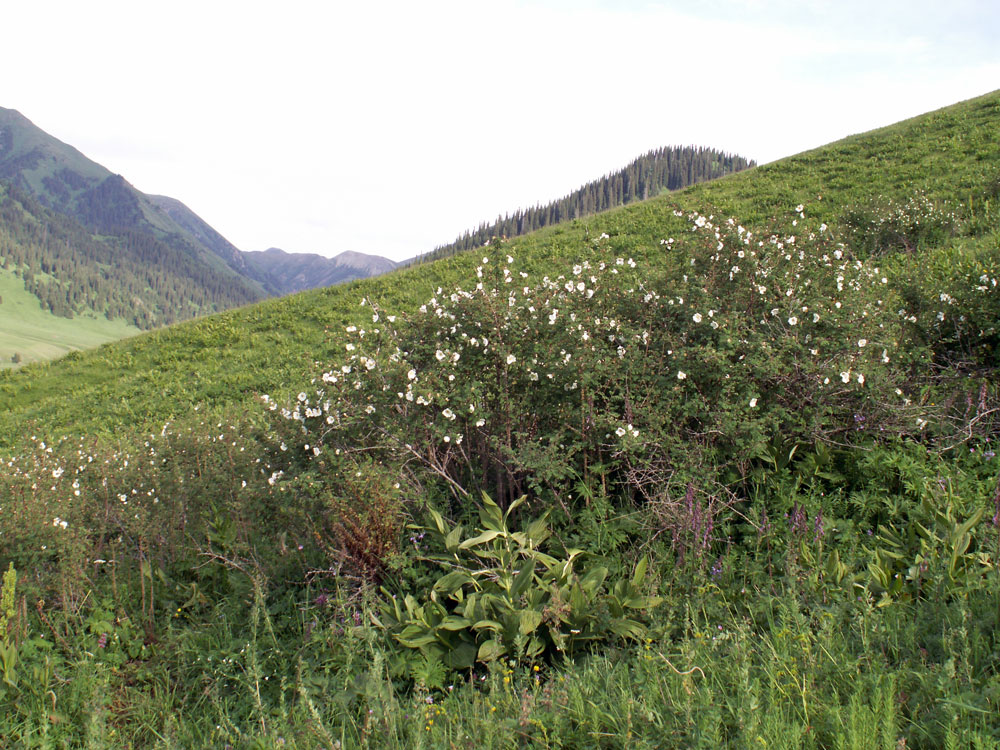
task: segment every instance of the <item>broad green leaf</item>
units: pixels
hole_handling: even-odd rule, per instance
[[[451,631],[463,630],[467,628],[471,625],[470,621],[464,617],[448,616],[443,619],[439,625],[440,629]]]
[[[470,574],[464,571],[457,570],[449,573],[441,577],[434,585],[433,590],[442,594],[449,595],[466,584],[474,584],[475,580]]]
[[[533,521],[528,527],[526,532],[529,542],[533,546],[539,546],[549,535],[549,531],[547,523],[548,511],[543,516]]]
[[[519,631],[521,635],[529,635],[534,632],[541,623],[543,618],[542,613],[536,610],[525,609],[521,611],[519,617]]]
[[[498,621],[485,619],[484,620],[480,620],[471,625],[471,629],[476,631],[483,630],[489,630],[495,632],[501,631],[503,629],[503,625]]]
[[[446,526],[442,517],[437,511],[432,508],[428,508],[428,513],[433,525],[442,536],[444,536],[448,533],[446,530]]]
[[[656,606],[662,602],[662,597],[656,596],[635,596],[629,598],[624,601],[624,606],[633,609],[647,609]]]
[[[513,511],[527,500],[527,495],[523,495],[513,501],[507,509],[503,517],[505,521],[510,515]]]
[[[534,636],[530,638],[525,651],[526,656],[530,658],[537,658],[544,650],[544,641]]]
[[[460,550],[468,549],[487,542],[491,541],[500,535],[502,532],[498,530],[490,530],[482,533],[475,537],[463,541],[459,546]]]
[[[459,542],[461,538],[461,533],[463,528],[462,525],[456,525],[447,535],[445,538],[445,547],[448,552],[455,552],[458,548]]]
[[[589,571],[580,581],[580,586],[588,593],[592,595],[599,589],[607,577],[608,569],[602,566],[597,566]]]
[[[501,643],[494,639],[490,639],[481,644],[478,651],[477,660],[484,662],[490,662],[504,655],[505,650]]]
[[[512,597],[517,597],[524,593],[530,585],[533,579],[535,561],[529,558],[523,561],[522,568],[516,576],[510,591]]]
[[[640,623],[633,620],[623,619],[611,621],[608,626],[610,630],[621,637],[636,640],[642,639],[646,632],[646,628]]]
[[[501,510],[491,498],[484,492],[482,493],[483,507],[480,511],[480,518],[485,528],[490,530],[501,531],[503,528],[503,516]]]
[[[633,588],[640,589],[644,582],[648,564],[648,558],[644,555],[638,563],[634,572],[631,583]]]
[[[472,644],[468,643],[461,643],[447,653],[444,659],[444,663],[452,669],[461,670],[471,668],[475,661],[477,653],[476,647]]]

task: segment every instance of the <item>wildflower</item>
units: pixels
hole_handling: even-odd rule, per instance
[[[796,316],[792,316],[788,318],[788,323],[790,326],[794,326],[797,324],[798,320]]]
[[[868,339],[862,338],[858,340],[857,344],[859,348],[864,348],[867,344],[867,340]]]
[[[700,313],[696,313],[692,316],[693,321],[699,324],[702,320],[702,316]]]
[[[510,365],[516,362],[516,358],[514,354],[509,354],[506,359],[506,364]]]
[[[683,371],[678,371],[677,375],[677,379],[679,380],[683,380],[687,378],[687,374]]]
[[[750,399],[749,404],[750,408],[756,408],[757,403],[758,401],[758,397],[754,397]]]
[[[456,417],[455,413],[449,408],[445,408],[442,412],[442,415],[446,418],[453,421]]]
[[[849,383],[851,374],[850,371],[843,371],[840,373],[840,377],[843,383]]]
[[[417,376],[417,373],[415,369],[410,369],[407,374],[408,381],[409,380],[415,380]]]

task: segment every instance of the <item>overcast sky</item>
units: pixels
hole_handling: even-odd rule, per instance
[[[179,198],[242,250],[281,249],[332,255],[348,249],[402,259],[433,249],[497,214],[551,201],[659,146],[695,144],[714,147],[767,162],[1000,88],[1000,4],[993,0],[623,0],[490,0],[233,1],[35,0],[4,5],[0,106],[14,109],[146,192]]]

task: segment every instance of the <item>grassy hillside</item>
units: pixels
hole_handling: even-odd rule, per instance
[[[0,478],[0,565],[9,566],[0,597],[0,735],[26,746],[163,747],[691,747],[872,748],[1000,748],[1000,463],[1000,241],[999,92],[688,190],[373,280],[266,302],[0,375],[0,427],[7,468]]]
[[[22,280],[7,271],[0,270],[0,319],[3,323],[0,333],[0,368],[11,368],[21,364],[55,359],[71,351],[93,348],[106,342],[127,338],[139,332],[137,328],[127,325],[121,320],[110,321],[105,318],[81,317],[71,320],[56,316],[42,308],[37,298],[25,290]]]
[[[137,420],[151,426],[186,412],[193,404],[219,405],[243,402],[248,392],[272,393],[291,390],[330,350],[329,329],[339,340],[341,327],[355,318],[359,299],[367,294],[389,307],[401,308],[424,303],[437,289],[467,276],[480,260],[478,251],[365,282],[262,303],[160,331],[68,361],[36,366],[0,383],[0,423],[0,435],[16,434],[28,421],[84,432],[119,429]],[[603,232],[611,236],[601,253],[606,257],[626,252],[645,262],[660,262],[664,254],[660,241],[667,235],[684,231],[685,223],[672,211],[712,210],[748,223],[763,222],[778,214],[788,216],[795,205],[808,203],[811,216],[840,228],[851,209],[861,213],[892,200],[903,202],[918,194],[970,214],[972,221],[988,227],[995,224],[1000,183],[1000,144],[992,135],[1000,118],[1000,96],[992,94],[712,182],[535,233],[510,243],[521,261],[536,269],[560,268]],[[135,403],[121,419],[109,414],[100,404],[120,404],[123,400]],[[78,385],[76,405],[68,403],[59,385],[68,378]],[[144,395],[151,374],[170,387]]]

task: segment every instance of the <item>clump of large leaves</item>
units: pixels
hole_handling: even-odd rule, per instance
[[[445,552],[431,559],[444,572],[421,598],[408,594],[399,599],[383,587],[386,598],[381,607],[381,624],[403,648],[404,661],[440,661],[452,669],[464,669],[503,658],[525,662],[542,661],[575,654],[593,644],[618,638],[641,639],[647,630],[639,618],[642,612],[660,601],[645,593],[646,559],[640,560],[632,577],[609,584],[607,567],[595,566],[581,576],[577,569],[584,550],[570,548],[557,557],[542,550],[550,535],[546,513],[526,525],[523,530],[511,530],[511,513],[527,500],[522,495],[504,511],[484,493],[480,513],[481,526],[465,537],[463,525],[450,525],[438,512],[429,509],[427,524],[419,528],[436,539]]]

